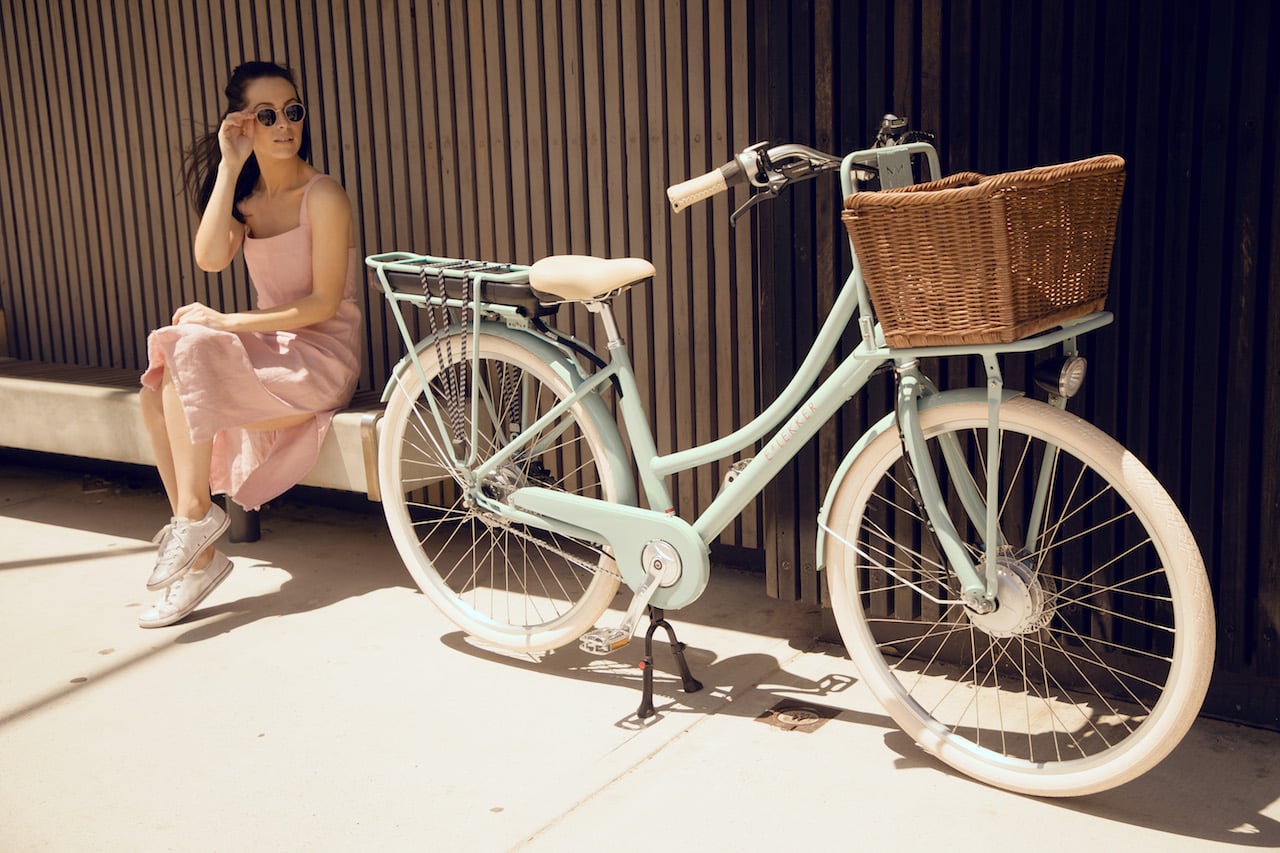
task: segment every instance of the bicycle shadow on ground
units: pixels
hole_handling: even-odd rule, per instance
[[[692,674],[703,686],[701,690],[686,694],[670,644],[654,640],[653,716],[641,720],[636,713],[640,703],[643,672],[637,664],[643,655],[643,636],[637,639],[615,657],[597,657],[570,645],[550,653],[531,654],[513,653],[480,643],[459,631],[441,636],[442,645],[483,662],[608,686],[633,688],[634,694],[620,701],[620,710],[629,710],[612,725],[625,730],[638,730],[657,725],[669,716],[718,714],[754,718],[759,717],[758,701],[743,701],[749,696],[762,693],[798,706],[847,690],[856,680],[844,673],[833,673],[816,680],[786,672],[774,656],[762,653],[744,653],[722,658],[713,651],[687,645],[684,652]],[[888,717],[833,708],[843,720],[893,729],[893,723]]]
[[[1044,804],[1113,822],[1224,844],[1280,849],[1280,822],[1261,814],[1280,796],[1280,766],[1269,758],[1280,750],[1273,736],[1203,719],[1172,754],[1142,777],[1113,790],[1077,798],[1035,798]],[[486,663],[609,686],[633,687],[633,694],[619,701],[625,714],[612,724],[624,730],[641,730],[678,716],[727,715],[758,720],[761,706],[816,706],[822,712],[822,698],[846,691],[857,681],[845,673],[833,673],[815,681],[786,671],[773,655],[748,652],[721,658],[713,651],[688,645],[684,651],[693,677],[703,683],[702,691],[684,693],[678,667],[668,643],[654,639],[654,716],[641,720],[635,715],[641,699],[642,672],[636,664],[643,655],[643,637],[636,639],[617,659],[596,657],[572,647],[538,655],[512,653],[479,643],[460,631],[441,636],[442,645]],[[926,769],[979,785],[921,750],[887,715],[829,707],[835,713],[828,722],[873,726],[885,730],[883,744],[897,755],[893,765],[900,770]],[[1254,741],[1268,749],[1254,757],[1226,755]]]
[[[1112,821],[1225,844],[1280,850],[1280,820],[1262,814],[1264,810],[1276,811],[1274,807],[1280,799],[1280,757],[1274,735],[1229,724],[1202,719],[1164,761],[1139,778],[1113,790],[1068,800],[1044,800],[1060,807]]]

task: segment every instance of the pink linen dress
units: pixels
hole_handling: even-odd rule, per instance
[[[211,490],[226,495],[246,509],[256,509],[300,481],[314,465],[335,412],[349,403],[358,379],[361,313],[356,300],[359,277],[357,252],[353,246],[349,252],[343,296],[337,313],[327,321],[288,331],[235,333],[193,324],[160,327],[148,337],[149,366],[141,378],[142,385],[158,390],[165,366],[169,368],[194,441],[212,440]],[[318,174],[305,186],[297,228],[268,238],[245,237],[243,251],[259,307],[268,308],[304,297],[312,292],[312,232],[307,216],[307,198],[315,183],[327,177]],[[284,430],[246,430],[241,426],[311,412],[316,417]]]

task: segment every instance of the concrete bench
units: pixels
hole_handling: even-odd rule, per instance
[[[42,452],[151,466],[156,463],[142,422],[138,396],[140,371],[52,364],[0,357],[0,446]],[[377,392],[359,393],[346,410],[336,414],[316,464],[300,484],[367,494],[371,500],[379,500],[376,459],[377,423],[384,411]],[[259,534],[256,513],[246,513],[229,500],[232,541],[255,541]]]

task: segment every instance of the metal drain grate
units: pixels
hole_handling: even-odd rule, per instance
[[[756,720],[786,731],[813,732],[840,713],[840,709],[820,705],[800,703],[793,700],[785,700],[760,714]]]

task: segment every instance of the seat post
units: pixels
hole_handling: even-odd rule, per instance
[[[606,335],[609,349],[616,349],[624,346],[624,343],[609,305],[605,302],[597,300],[589,300],[582,303],[589,312],[599,315]]]

